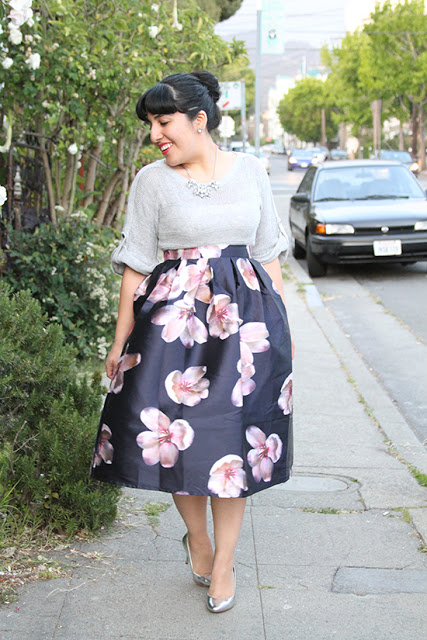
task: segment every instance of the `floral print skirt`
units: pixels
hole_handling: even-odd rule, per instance
[[[276,484],[285,482],[290,476],[293,455],[291,342],[285,308],[272,280],[260,264],[250,258],[248,250],[245,246],[216,245],[191,249],[165,251],[165,260],[139,286],[134,295],[135,325],[126,343],[107,396],[102,414],[93,456],[92,475],[99,480],[126,486],[182,494],[227,497],[245,497]]]

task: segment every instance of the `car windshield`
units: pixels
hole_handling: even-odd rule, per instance
[[[408,152],[387,150],[381,152],[381,159],[386,160],[394,160],[405,163],[412,163],[412,158]]]
[[[376,165],[333,168],[319,171],[314,196],[314,201],[341,200],[355,200],[413,198],[425,199],[425,194],[417,181],[405,167],[401,165],[385,166]]]
[[[292,153],[292,155],[299,157],[312,157],[313,155],[313,150],[294,150]]]

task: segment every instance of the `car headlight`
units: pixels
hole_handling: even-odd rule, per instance
[[[318,156],[314,156],[312,159],[312,164],[316,165],[320,162],[320,158]]]
[[[333,224],[327,223],[325,226],[325,232],[327,235],[338,234],[352,234],[356,231],[353,226],[349,224]]]
[[[297,161],[297,159],[293,156],[292,155],[289,159],[289,162],[292,163],[296,163]]]
[[[410,169],[412,171],[418,171],[419,167],[419,164],[416,162],[415,162],[411,164]]]
[[[427,220],[425,221],[419,221],[415,223],[414,228],[415,231],[426,231],[427,229]]]

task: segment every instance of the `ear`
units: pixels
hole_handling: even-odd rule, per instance
[[[205,129],[206,129],[207,123],[207,115],[205,111],[201,110],[197,115],[194,121],[193,120],[196,129],[200,128]]]

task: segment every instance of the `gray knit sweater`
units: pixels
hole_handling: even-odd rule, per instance
[[[251,155],[239,153],[229,171],[217,181],[219,189],[206,198],[195,196],[187,186],[188,180],[166,164],[166,160],[159,160],[141,169],[136,176],[130,190],[128,206],[121,242],[112,255],[112,269],[121,276],[126,265],[143,274],[150,274],[162,259],[159,255],[160,251],[220,244],[249,246],[252,258],[262,263],[267,263],[278,257],[282,263],[286,259],[288,240],[277,214],[268,177],[259,160]]]

